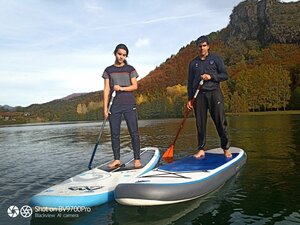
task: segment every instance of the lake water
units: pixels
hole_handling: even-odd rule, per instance
[[[72,224],[76,225],[87,224],[152,224],[156,225],[177,224],[218,224],[300,224],[300,115],[263,115],[258,116],[228,116],[231,145],[245,149],[249,159],[238,175],[231,179],[221,188],[205,197],[183,203],[163,206],[149,207],[130,207],[111,202],[91,209],[91,212],[72,214],[64,214],[64,218],[47,218],[47,214],[39,218],[33,217],[25,218],[20,215],[14,218],[8,216],[7,209],[13,205],[19,208],[27,204],[31,196],[80,172],[86,170],[96,140],[100,129],[100,123],[87,123],[0,127],[0,183],[0,224]],[[155,120],[139,121],[142,147],[151,146],[159,147],[163,151],[167,149],[174,138],[181,119],[167,119],[163,120]],[[196,146],[196,134],[194,118],[187,120],[184,128],[175,146],[175,159],[194,153]],[[93,166],[112,158],[109,129],[106,128],[97,151]],[[209,121],[208,127],[207,148],[218,147],[219,141],[213,124]],[[130,152],[130,138],[126,129],[126,125],[122,123],[122,153]]]

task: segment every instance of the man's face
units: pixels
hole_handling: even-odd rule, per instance
[[[208,55],[209,48],[209,44],[208,46],[207,42],[203,42],[199,44],[198,47],[200,56],[204,57]]]

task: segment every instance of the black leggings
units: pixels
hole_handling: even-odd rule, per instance
[[[134,159],[140,159],[140,140],[138,128],[138,121],[137,110],[135,105],[127,104],[129,105],[123,104],[124,105],[119,104],[121,105],[112,105],[111,109],[111,113],[109,117],[110,126],[111,132],[111,137],[112,147],[115,161],[120,159],[120,130],[122,118],[122,114],[124,116],[131,138],[131,142],[134,153]]]
[[[221,147],[224,150],[229,148],[229,144],[227,128],[227,123],[225,115],[223,95],[220,89],[208,92],[200,92],[197,97],[195,103],[194,111],[195,111],[197,131],[198,135],[198,150],[205,150],[206,138],[207,111],[209,110],[210,114],[215,125],[219,136],[220,137]]]

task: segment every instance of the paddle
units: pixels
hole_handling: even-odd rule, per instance
[[[90,161],[88,167],[90,171],[92,167],[92,163],[96,152],[96,150],[99,144],[100,140],[101,137],[106,123],[108,117],[106,118],[105,118],[102,124],[99,135],[94,148]],[[112,107],[113,100],[116,95],[116,91],[113,91],[111,97],[108,108],[108,112],[110,113],[111,105]]]
[[[173,161],[174,149],[174,147],[180,132],[181,131],[186,120],[190,112],[190,111],[187,107],[186,110],[184,114],[184,117],[180,125],[174,140],[173,141],[171,145],[168,150],[164,153],[162,157],[165,162],[169,163]],[[193,105],[198,94],[201,91],[202,87],[204,81],[201,78],[201,81],[200,81],[197,89],[194,95],[192,100],[191,101],[192,105]]]

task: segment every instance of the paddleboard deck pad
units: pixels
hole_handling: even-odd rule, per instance
[[[153,169],[156,165],[160,158],[160,153],[158,149],[153,147],[149,147],[141,149],[141,162],[143,167],[139,169],[134,169],[134,161],[132,152],[120,157],[123,164],[119,167],[114,169],[109,169],[108,166],[109,162],[103,164],[90,170],[88,170],[68,179],[61,183],[53,186],[32,197],[29,203],[32,206],[37,206],[50,208],[73,207],[79,207],[81,206],[90,207],[102,204],[114,199],[114,188],[120,183],[129,181]]]
[[[231,147],[230,150],[232,154],[232,158],[226,158],[222,149],[218,148],[206,151],[205,157],[201,158],[197,158],[193,156],[188,156],[172,163],[163,165],[148,172],[143,174],[127,183],[122,183],[117,186],[115,190],[115,200],[121,204],[141,206],[171,204],[191,200],[205,195],[221,186],[229,179],[236,174],[245,163],[247,157],[245,151],[239,148]]]

